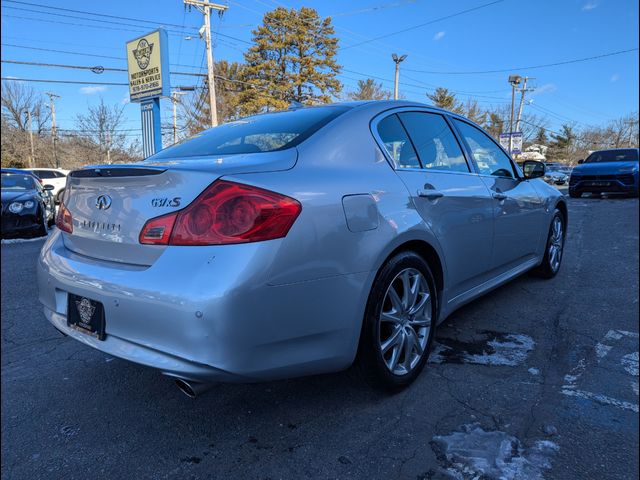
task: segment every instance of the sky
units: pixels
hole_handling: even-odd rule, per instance
[[[400,93],[408,100],[429,103],[426,94],[440,85],[454,91],[460,100],[475,99],[483,106],[510,104],[509,74],[534,77],[529,83],[536,89],[528,94],[524,112],[546,118],[546,125],[551,132],[566,123],[582,128],[589,125],[600,125],[638,109],[638,0],[552,0],[532,1],[506,0],[352,0],[285,0],[228,0],[228,9],[222,17],[212,17],[215,60],[243,61],[243,52],[250,46],[252,30],[261,22],[264,13],[277,7],[314,7],[322,17],[331,17],[339,42],[338,63],[344,68],[339,76],[346,92],[354,90],[359,79],[375,78],[391,91],[393,87],[394,64],[390,54],[407,55],[400,69]],[[1,60],[118,68],[125,68],[125,42],[168,23],[170,70],[180,72],[206,72],[204,44],[197,34],[203,17],[195,8],[189,11],[180,0],[115,0],[104,2],[34,0],[2,1]],[[106,103],[124,105],[126,118],[123,127],[133,139],[140,128],[140,105],[128,102],[127,85],[31,83],[37,90],[59,94],[56,106],[59,128],[74,129],[76,115],[103,98]],[[2,63],[2,77],[51,80],[127,83],[125,72],[104,72]],[[171,75],[171,85],[200,85],[203,80],[197,76]],[[530,67],[598,56],[632,49],[636,50],[586,61],[541,68]],[[171,122],[171,101],[163,100],[163,122]]]

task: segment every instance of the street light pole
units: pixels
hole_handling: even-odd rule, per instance
[[[393,53],[392,58],[395,64],[395,69],[394,92],[394,100],[397,100],[399,95],[399,64],[406,59],[407,55],[406,54],[399,57],[397,54]]]
[[[177,105],[179,101],[179,96],[187,93],[179,90],[174,90],[171,94],[171,98],[173,106],[173,143],[176,144],[177,142]]]

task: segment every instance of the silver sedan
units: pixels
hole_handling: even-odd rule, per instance
[[[459,307],[529,270],[549,279],[559,272],[568,218],[564,197],[542,181],[544,164],[525,161],[523,172],[496,142],[478,126],[458,115],[416,103],[385,101],[340,104],[257,115],[210,129],[136,164],[92,166],[71,172],[57,218],[57,229],[45,243],[38,261],[39,296],[47,319],[61,332],[108,354],[159,369],[176,380],[182,391],[193,397],[215,381],[258,381],[338,371],[354,365],[371,384],[396,389],[411,384],[425,365],[437,325]]]

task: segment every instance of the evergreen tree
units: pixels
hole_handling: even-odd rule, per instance
[[[505,126],[505,122],[503,118],[499,113],[493,112],[489,112],[489,116],[486,127],[487,130],[494,139],[499,140],[500,133],[504,133]]]
[[[241,93],[239,102],[242,114],[249,114],[271,109],[285,109],[293,101],[305,104],[327,103],[340,92],[342,85],[336,77],[341,68],[336,61],[338,43],[330,18],[321,19],[315,9],[303,7],[299,10],[279,7],[263,15],[263,22],[253,33],[253,45],[245,54],[245,72],[244,79],[252,86],[245,86]]]
[[[549,141],[548,137],[547,137],[545,128],[541,127],[538,130],[536,135],[534,139],[534,143],[542,145],[546,145]]]
[[[349,93],[348,98],[352,100],[386,100],[392,98],[392,93],[389,91],[384,89],[382,83],[375,82],[375,80],[371,78],[367,78],[366,80],[358,80],[357,90]]]
[[[456,98],[454,94],[450,92],[447,88],[442,87],[438,87],[432,94],[427,94],[427,96],[432,102],[434,106],[453,112],[458,113],[462,113],[463,109]]]
[[[554,134],[551,135],[552,141],[546,157],[556,160],[569,160],[573,152],[577,138],[577,136],[570,125],[564,124],[560,133]]]

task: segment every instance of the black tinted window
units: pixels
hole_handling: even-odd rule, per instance
[[[638,151],[635,149],[622,149],[620,150],[611,150],[594,152],[586,158],[585,163],[615,162],[622,161],[633,161],[638,162]]]
[[[441,115],[423,112],[408,112],[398,114],[410,137],[424,169],[460,172],[470,172],[462,152],[454,136],[445,120]]]
[[[253,116],[206,130],[187,139],[154,155],[150,159],[178,158],[216,155],[256,153],[281,150],[295,146],[310,136],[323,126],[350,108],[345,106],[330,106],[326,107],[314,107]]]
[[[56,176],[55,172],[51,171],[43,170],[34,170],[33,173],[41,179],[47,179],[56,178]]]
[[[420,168],[420,163],[409,138],[397,115],[390,115],[379,122],[377,127],[378,133],[388,153],[394,162],[397,168]]]

